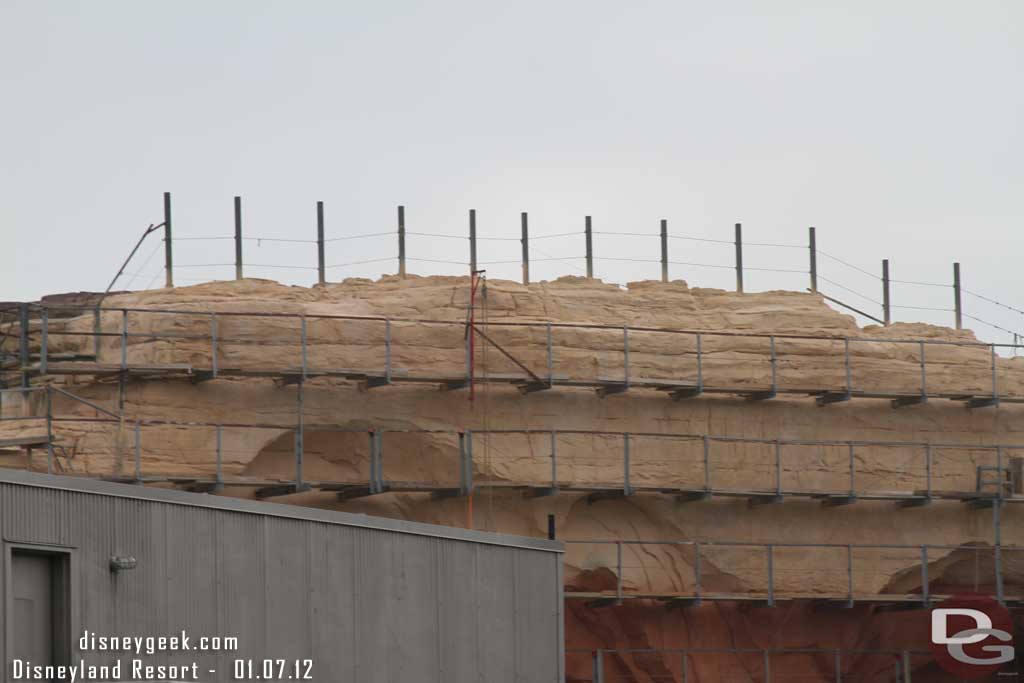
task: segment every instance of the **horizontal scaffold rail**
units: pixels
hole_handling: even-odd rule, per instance
[[[283,495],[307,488],[336,491],[344,499],[390,492],[418,492],[465,496],[477,488],[504,490],[532,497],[568,493],[586,493],[591,501],[647,494],[671,496],[682,502],[745,497],[751,505],[779,503],[789,498],[815,499],[825,506],[849,505],[862,501],[893,501],[905,508],[948,499],[978,507],[1023,502],[1024,444],[983,444],[937,441],[804,439],[753,437],[708,433],[516,428],[474,429],[466,428],[422,429],[313,423],[298,410],[294,422],[225,422],[149,419],[125,415],[54,385],[0,390],[0,394],[43,393],[40,415],[27,410],[0,416],[0,426],[11,425],[10,430],[0,430],[0,448],[47,448],[48,470],[53,471],[54,446],[61,446],[61,435],[93,425],[128,434],[135,461],[132,474],[115,476],[119,480],[146,482],[168,481],[203,490],[235,486],[256,487],[264,495]],[[237,463],[255,456],[251,449],[239,451],[230,441],[246,430],[267,430],[293,434],[294,480],[224,476],[224,459]],[[366,468],[346,480],[308,481],[302,473],[307,441],[316,433],[354,436],[350,447],[367,448]],[[194,431],[187,437],[193,451],[209,448],[209,465],[217,474],[192,477],[145,472],[144,463],[167,450],[165,428],[171,427]],[[487,470],[493,459],[473,459],[474,444],[503,452],[516,449],[533,454],[516,479]],[[414,434],[441,448],[437,459],[412,464],[403,456]],[[862,459],[872,449],[879,460],[897,458],[904,464],[898,481],[890,475],[879,477]],[[61,414],[53,407],[56,398],[58,410],[68,405],[95,412],[94,416]],[[432,479],[410,480],[409,470],[430,467]],[[748,471],[745,481],[732,464],[741,456]],[[385,451],[393,449],[397,456],[386,468]],[[806,483],[810,464],[817,468],[813,483]],[[592,471],[580,476],[580,467]]]
[[[849,607],[864,604],[927,608],[953,595],[931,591],[930,564],[958,552],[972,559],[976,574],[972,589],[988,587],[1001,604],[1024,609],[1024,594],[1006,595],[1003,580],[1003,558],[1013,554],[1015,563],[1023,557],[1024,547],[1000,544],[997,533],[995,544],[860,544],[679,540],[566,540],[566,567],[582,563],[589,567],[604,565],[615,573],[615,587],[592,589],[576,587],[572,576],[567,577],[566,599],[587,601],[592,607],[618,605],[628,600],[657,601],[669,607],[697,606],[703,601],[746,602],[771,607],[780,602],[807,601]],[[878,571],[877,566],[858,573],[861,563],[876,564],[880,552],[902,568],[919,563],[918,585],[913,591],[887,592],[866,589],[860,576],[864,572],[869,578]],[[819,578],[838,573],[842,589],[808,591],[792,590],[792,585],[804,585],[809,565],[813,565]],[[713,585],[723,573],[731,577],[760,572],[755,585],[746,590],[733,586],[724,590]],[[653,585],[667,563],[672,564],[670,587]],[[990,558],[990,567],[982,571],[981,555]],[[788,551],[797,551],[787,565],[781,566]],[[690,565],[690,576],[684,576],[679,563]],[[679,562],[672,563],[672,553]]]
[[[658,680],[674,683],[687,683],[702,670],[713,670],[720,676],[725,673],[725,666],[729,659],[738,660],[735,665],[745,676],[751,672],[751,665],[761,670],[761,680],[767,683],[773,682],[773,673],[780,681],[791,680],[795,660],[801,664],[801,677],[807,677],[807,660],[812,659],[823,676],[830,675],[838,683],[865,670],[869,675],[886,677],[873,679],[897,682],[907,681],[914,666],[934,661],[934,654],[929,650],[918,650],[822,648],[754,648],[750,647],[716,648],[691,647],[687,648],[634,648],[596,649],[566,648],[566,655],[570,661],[582,659],[581,663],[589,661],[591,665],[590,683],[608,683],[625,678],[619,671],[630,672],[635,668],[628,665],[636,660],[636,670],[645,671],[651,658],[659,658],[666,666],[664,673],[658,676]]]
[[[465,320],[296,313],[224,311],[188,311],[169,309],[22,305],[19,352],[5,356],[1,367],[20,375],[24,387],[35,377],[62,375],[157,377],[186,377],[196,382],[226,377],[265,377],[285,383],[301,383],[319,378],[335,378],[362,382],[368,388],[404,383],[430,384],[457,390],[473,383],[510,384],[527,393],[562,387],[595,389],[602,397],[638,389],[661,391],[677,400],[717,394],[764,401],[781,395],[810,396],[821,406],[857,398],[889,400],[894,408],[925,403],[931,398],[961,401],[973,409],[1007,403],[1024,403],[1024,390],[1000,381],[998,349],[1018,349],[1021,345],[945,340],[735,332],[587,323],[487,321],[487,329],[522,329],[544,332],[543,368],[530,368],[503,348],[519,372],[477,372],[469,352],[472,335],[481,336],[481,342],[498,344],[480,325],[471,325],[475,335],[464,334]],[[462,370],[448,372],[395,367],[393,329],[399,325],[443,326],[459,332],[465,346]],[[349,368],[350,363],[310,362],[309,326],[320,320],[380,325],[380,362]],[[555,371],[562,360],[556,356],[553,338],[562,330],[596,333],[612,331],[621,336],[617,364],[621,363],[621,376],[582,376]],[[957,386],[929,387],[928,358],[948,348],[985,350],[983,378]],[[889,373],[871,367],[873,380],[854,383],[855,356],[879,345],[907,347],[902,355],[918,367],[912,388],[884,386]],[[635,346],[638,335],[671,335],[688,340],[674,351],[672,367],[637,369],[636,350],[631,368],[631,334]],[[131,358],[136,347],[144,341],[193,342],[208,349],[205,361],[192,358],[186,363],[155,363]],[[243,345],[268,345],[276,343],[294,345],[295,363],[258,362],[233,366],[223,349]],[[780,365],[798,370],[808,354],[781,348],[787,342],[826,343],[832,345],[814,358],[834,358],[834,380],[819,366],[810,371],[815,379],[786,379]],[[706,348],[713,340],[750,340],[742,350],[756,358],[746,361],[751,369],[762,369],[768,378],[756,381],[734,376],[737,364],[715,365],[720,350]],[[225,334],[224,326],[240,319],[282,319],[296,322],[296,334],[288,337],[266,335],[242,336]],[[156,330],[148,316],[177,316],[176,322],[202,320],[203,333]],[[74,352],[51,353],[53,336],[85,338],[84,347]],[[69,329],[68,321],[91,315],[89,329]],[[119,331],[105,331],[104,318],[119,317]],[[80,313],[79,318],[51,318],[51,313]],[[119,349],[104,348],[104,339],[117,339]],[[29,322],[28,309],[37,310],[41,319]],[[666,357],[660,350],[647,356]],[[756,349],[749,348],[753,340],[760,342]],[[103,356],[119,352],[117,359]]]

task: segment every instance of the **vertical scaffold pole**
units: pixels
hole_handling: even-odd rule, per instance
[[[326,282],[325,251],[324,208],[324,201],[317,201],[317,252],[318,274],[318,283],[323,286]]]
[[[369,441],[369,491],[371,494],[380,492],[379,486],[378,467],[378,463],[376,451],[377,447],[377,442],[375,432],[372,428],[368,431]]]
[[[710,437],[704,434],[702,438],[703,456],[704,482],[704,488],[705,492],[710,492],[710,487]]]
[[[457,433],[460,473],[460,484],[459,491],[460,495],[464,496],[468,494],[468,489],[466,481],[466,435],[462,430]]]
[[[852,373],[850,351],[850,340],[847,336],[844,340],[844,363],[845,373],[846,395],[849,396],[852,392]]]
[[[625,326],[623,328],[623,350],[624,372],[624,386],[628,391],[630,384],[630,360],[629,337],[629,328]]]
[[[742,245],[742,227],[740,223],[735,223],[735,230],[736,282],[736,291],[740,293],[744,292],[743,283],[743,268]]]
[[[459,496],[470,496],[473,492],[473,434],[469,431],[458,431],[459,441]]]
[[[989,346],[990,352],[991,383],[992,389],[992,401],[997,405],[999,400],[998,389],[997,362],[996,357],[996,347],[994,343]]]
[[[163,192],[164,218],[165,285],[168,289],[174,287],[173,278],[172,230],[171,207],[171,196],[170,192]]]
[[[585,216],[585,254],[587,278],[593,278],[593,253],[592,230],[592,220],[591,216]]]
[[[141,470],[141,432],[140,425],[137,421],[134,426],[134,482],[139,485],[142,481]]]
[[[922,595],[922,603],[926,608],[930,603],[930,594],[928,564],[928,554],[927,545],[921,544],[920,551]]]
[[[41,310],[40,352],[39,371],[40,375],[46,375],[48,370],[48,329],[49,325],[48,320],[49,313],[47,308],[43,307]]]
[[[699,542],[694,544],[695,555],[694,556],[694,581],[695,597],[698,603],[700,602],[702,594],[702,582],[701,559],[701,546]]]
[[[1003,475],[1004,470],[1003,465],[1003,457],[1002,446],[998,445],[995,447],[996,455],[996,470],[998,474],[998,479],[999,485],[997,489],[997,500],[1001,502],[1005,491],[1006,480]]]
[[[847,593],[848,597],[847,602],[848,607],[852,608],[854,605],[854,597],[853,546],[852,544],[847,544]]]
[[[385,320],[385,383],[390,385],[392,381],[392,343],[391,322],[389,318]]]
[[[547,370],[548,388],[553,388],[553,365],[554,361],[553,356],[553,333],[551,321],[546,322],[546,358]]]
[[[521,212],[521,234],[522,256],[522,280],[524,285],[528,285],[530,281],[529,262],[528,229],[528,216],[527,212]]]
[[[302,491],[305,487],[303,479],[304,439],[303,409],[304,379],[300,378],[297,384],[297,426],[295,436],[295,465],[296,469],[295,478],[295,491]]]
[[[816,237],[816,227],[809,227],[809,256],[810,278],[810,288],[812,292],[817,293],[818,289],[817,276],[817,260]]]
[[[1004,601],[1004,595],[1003,576],[1001,564],[1002,560],[1001,535],[1001,508],[1003,504],[1004,490],[1006,480],[1003,475],[1003,459],[1002,446],[996,445],[996,466],[998,487],[997,488],[996,499],[993,506],[994,546],[994,566],[996,590],[996,597],[1001,605]]]
[[[223,490],[223,458],[222,427],[219,423],[215,428],[216,452],[216,480],[214,488],[215,493]]]
[[[617,572],[616,593],[618,605],[622,603],[623,597],[623,541],[616,541],[616,568]]]
[[[698,393],[703,393],[703,365],[702,342],[702,335],[698,332],[696,335],[696,346],[697,368],[697,389]]]
[[[295,436],[295,491],[301,491],[305,490],[303,471],[304,451],[304,389],[307,373],[307,349],[308,333],[306,316],[302,315],[300,319],[300,352],[301,372],[297,386],[297,422]]]
[[[47,385],[46,390],[46,419],[47,441],[47,474],[53,474],[54,449],[53,446],[53,432],[52,425],[53,419],[52,390],[51,385]]]
[[[1004,604],[1004,587],[1003,574],[1001,565],[1002,561],[1001,534],[1001,515],[1002,497],[1004,482],[1001,470],[999,470],[998,490],[997,497],[993,505],[993,533],[994,567],[996,594],[996,598],[1000,604]],[[997,453],[1001,456],[1001,452],[997,446]]]
[[[234,221],[235,261],[235,279],[239,280],[243,279],[243,273],[242,228],[241,205],[241,196],[234,196]]]
[[[308,325],[306,315],[302,314],[300,318],[300,362],[301,378],[304,382],[307,377],[308,363]]]
[[[661,265],[661,282],[668,282],[668,243],[667,220],[663,218],[660,222]]]
[[[471,278],[477,270],[477,247],[476,224],[476,213],[475,209],[469,209],[469,229],[470,263],[470,272]]]
[[[30,385],[30,377],[28,371],[29,359],[29,305],[26,303],[18,303],[19,327],[19,364],[21,372],[21,386],[27,389]]]
[[[623,433],[623,449],[624,475],[623,496],[631,496],[633,493],[630,476],[631,474],[631,458],[630,437],[630,433]]]
[[[556,430],[551,430],[550,435],[551,465],[551,488],[552,492],[557,492],[558,488],[557,448],[557,434]]]
[[[464,484],[467,495],[472,496],[474,489],[473,473],[474,471],[473,448],[473,434],[471,430],[467,430],[465,434],[465,459]],[[472,522],[468,526],[472,529]]]
[[[927,402],[927,389],[926,360],[925,342],[923,340],[919,342],[919,349],[921,377],[921,392],[922,402]]]
[[[406,257],[405,234],[405,211],[403,205],[398,205],[398,248],[399,276],[403,278],[406,276]]]
[[[775,457],[775,477],[776,489],[775,494],[777,498],[781,498],[782,494],[782,456],[781,443],[777,438],[774,445]]]
[[[926,480],[926,499],[930,501],[932,496],[932,464],[933,458],[932,447],[930,443],[925,444],[925,458]]]
[[[128,309],[122,309],[122,321],[120,339],[120,367],[123,373],[127,368],[128,334],[129,327],[128,314]]]
[[[890,278],[889,271],[889,263],[888,259],[883,259],[882,264],[883,305],[883,315],[884,325],[888,326],[891,322]]]
[[[849,461],[848,465],[849,469],[849,496],[852,498],[856,496],[856,490],[855,473],[856,469],[855,460],[855,444],[851,441],[848,445],[848,455]]]
[[[954,309],[955,315],[955,326],[957,330],[962,329],[962,311],[961,284],[960,263],[954,263],[953,268]]]
[[[383,492],[385,489],[385,475],[383,469],[383,431],[375,430],[374,435],[376,442],[377,473],[378,479],[377,488],[378,492]]]

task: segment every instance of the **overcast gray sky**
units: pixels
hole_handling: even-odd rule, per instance
[[[540,2],[53,2],[0,0],[1,300],[28,299],[54,292],[103,289],[147,223],[162,221],[162,191],[173,192],[176,236],[231,236],[233,195],[243,196],[246,235],[298,239],[315,238],[315,200],[325,200],[328,238],[394,230],[396,204],[406,204],[410,232],[465,234],[467,208],[477,208],[480,236],[515,238],[525,210],[535,234],[577,233],[534,243],[533,258],[581,256],[583,215],[591,214],[597,231],[656,233],[662,217],[674,235],[731,240],[733,223],[742,221],[747,241],[804,245],[808,226],[818,226],[820,249],[874,273],[888,256],[896,279],[949,284],[953,260],[963,263],[965,288],[1024,310],[1018,269],[1022,250],[1024,4],[1017,2]],[[658,259],[658,238],[597,235],[597,274],[615,282],[659,276],[658,264],[606,258]],[[313,244],[246,242],[248,262],[304,268],[247,268],[247,274],[307,285],[315,279]],[[231,240],[196,240],[175,245],[178,282],[233,276],[230,266],[194,267],[233,259]],[[394,239],[387,237],[330,242],[330,265],[394,256]],[[671,260],[728,266],[733,258],[730,245],[672,239]],[[744,258],[751,267],[806,270],[807,250],[749,246]],[[411,235],[410,257],[466,262],[466,241]],[[878,281],[825,257],[821,275],[876,300],[882,298]],[[894,304],[950,308],[949,288],[896,284]],[[151,237],[131,268],[134,288],[162,282],[159,242]],[[732,287],[729,269],[673,265],[670,273],[695,285]],[[967,312],[1011,329],[1024,330],[1024,316],[968,296]],[[748,289],[807,287],[805,274],[749,271]],[[329,279],[394,272],[394,261],[331,268]],[[516,241],[481,242],[481,261],[516,261]],[[536,280],[583,269],[579,260],[535,262]],[[950,323],[949,313],[897,309],[896,318]],[[464,272],[459,266],[416,260],[413,273]],[[490,277],[519,277],[516,264],[491,263]],[[827,292],[874,309],[874,304],[823,282]],[[1006,338],[979,325],[986,339]]]

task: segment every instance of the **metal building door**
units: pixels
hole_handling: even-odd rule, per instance
[[[14,639],[13,652],[8,657],[31,661],[33,665],[53,665],[54,613],[54,587],[53,562],[49,555],[13,552],[12,557],[12,582],[14,605],[13,625]]]

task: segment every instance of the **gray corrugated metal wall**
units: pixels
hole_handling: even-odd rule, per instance
[[[238,636],[241,650],[233,653],[180,653],[143,657],[149,664],[178,664],[197,661],[201,671],[216,668],[216,680],[231,680],[231,662],[237,658],[314,659],[314,680],[368,683],[380,681],[454,682],[561,681],[561,554],[556,551],[427,535],[422,524],[415,533],[355,525],[333,523],[4,482],[0,475],[0,526],[5,544],[26,543],[72,547],[72,635],[75,643],[84,629],[103,635],[171,635],[183,629],[194,635]],[[138,568],[113,575],[108,567],[111,555],[134,555]],[[87,663],[111,663],[110,654],[81,653]],[[10,609],[0,610],[5,632],[17,625],[8,623]],[[7,662],[6,638],[0,638],[0,651]]]

